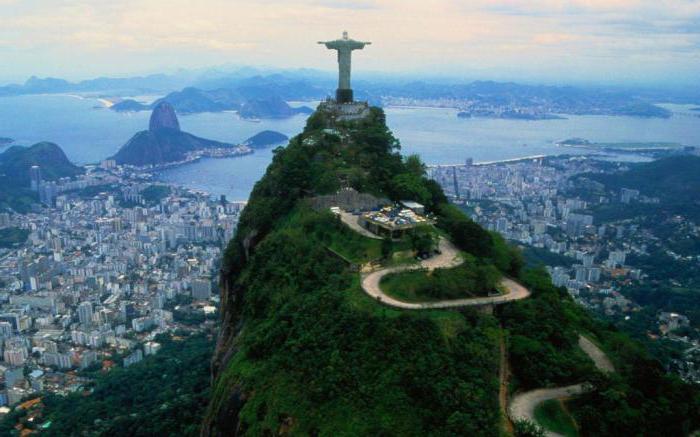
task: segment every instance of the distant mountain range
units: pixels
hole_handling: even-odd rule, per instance
[[[234,145],[206,139],[181,131],[174,107],[166,101],[161,101],[154,108],[150,118],[149,129],[136,133],[113,157],[118,164],[125,164],[137,166],[159,165],[171,162],[177,162],[186,159],[187,153],[208,148],[228,148]]]
[[[188,114],[205,112],[238,111],[241,117],[250,119],[273,118],[286,118],[298,114],[310,114],[313,110],[307,107],[293,108],[277,95],[264,95],[268,93],[248,93],[259,97],[246,97],[246,92],[222,88],[211,90],[204,90],[192,87],[188,87],[180,91],[171,93],[149,105],[146,105],[130,99],[124,100],[113,105],[110,109],[121,112],[131,112],[152,109],[161,102],[169,102],[180,114]]]
[[[354,84],[356,98],[376,105],[435,104],[458,107],[466,114],[477,116],[536,119],[552,118],[555,114],[588,115],[617,115],[647,117],[669,117],[671,112],[653,103],[658,102],[700,104],[700,87],[677,90],[607,86],[585,87],[518,84],[511,82],[478,81],[470,82],[448,82],[444,80],[426,80],[408,81],[377,77],[372,80],[357,79]],[[270,112],[279,105],[266,103],[269,99],[288,101],[305,101],[322,99],[334,93],[336,82],[332,74],[310,70],[285,71],[262,75],[259,70],[250,67],[225,71],[213,70],[127,78],[100,78],[73,83],[62,79],[30,77],[24,84],[0,86],[0,96],[45,93],[100,93],[111,96],[170,93],[164,97],[182,114],[210,111],[238,110],[247,102],[260,110],[250,114],[251,118],[280,117],[289,112],[286,108],[275,112]],[[152,109],[151,105],[144,105],[135,101],[126,100],[113,106],[114,110],[130,111]]]
[[[7,96],[48,93],[87,92],[102,92],[119,93],[124,92],[132,94],[139,93],[161,92],[184,86],[192,80],[192,78],[160,74],[133,77],[127,78],[108,78],[104,77],[76,82],[71,82],[57,78],[39,78],[35,76],[30,77],[24,84],[16,84],[0,86],[0,96]]]

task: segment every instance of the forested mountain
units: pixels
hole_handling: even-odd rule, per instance
[[[591,175],[593,179],[604,184],[608,189],[617,190],[624,188],[630,188],[639,189],[644,195],[659,197],[665,202],[687,202],[700,203],[700,156],[688,155],[678,155],[656,160],[648,163],[636,164],[628,171],[605,174]]]
[[[398,140],[388,131],[382,110],[373,107],[369,116],[361,121],[335,123],[321,110],[311,116],[303,133],[291,139],[287,148],[278,149],[264,177],[256,185],[223,260],[222,325],[213,362],[214,382],[210,404],[203,425],[203,435],[499,435],[508,428],[503,420],[505,405],[499,401],[499,377],[504,359],[511,369],[510,392],[590,381],[593,389],[570,406],[583,435],[681,435],[698,426],[698,391],[665,373],[663,368],[634,343],[591,317],[562,290],[553,286],[544,270],[523,270],[521,256],[498,236],[487,232],[448,203],[438,184],[425,178],[424,167],[416,157],[401,159]],[[358,236],[328,212],[312,208],[310,198],[338,191],[342,186],[394,200],[418,200],[436,220],[438,229],[479,266],[488,266],[523,283],[533,292],[529,298],[500,307],[492,314],[468,308],[460,310],[401,310],[385,306],[362,291],[355,265],[368,262],[379,250],[373,240]],[[577,345],[581,333],[595,340],[609,355],[619,372],[602,375]],[[400,253],[382,244],[382,251],[389,260]]]
[[[50,181],[65,177],[72,177],[82,173],[83,169],[71,163],[58,145],[48,142],[41,142],[29,147],[19,146],[12,146],[0,155],[0,209],[9,208],[24,211],[30,204],[38,199],[37,194],[30,191],[30,168],[35,165],[40,166],[42,179]]]

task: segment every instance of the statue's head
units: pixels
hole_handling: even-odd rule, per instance
[[[348,38],[348,33],[347,31],[343,31],[342,38],[345,40],[349,39]]]

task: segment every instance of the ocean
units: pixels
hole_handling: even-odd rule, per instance
[[[535,155],[555,155],[565,153],[586,153],[586,151],[555,146],[556,141],[573,137],[580,137],[596,142],[675,142],[691,146],[700,146],[700,119],[684,105],[662,105],[673,111],[673,117],[667,119],[603,116],[569,116],[564,120],[528,120],[459,119],[455,109],[424,108],[420,107],[402,108],[386,107],[387,123],[401,143],[403,154],[419,154],[427,164],[449,164],[462,163],[469,157],[476,162],[500,160]],[[51,141],[61,146],[71,160],[79,164],[97,162],[112,155],[136,132],[147,128],[150,112],[119,113],[106,109],[98,99],[66,95],[32,95],[0,98],[0,137],[14,138],[17,144],[30,145],[40,141]],[[261,177],[272,158],[272,149],[264,149],[243,157],[204,160],[162,172],[159,176],[161,180],[207,191],[216,197],[224,193],[230,200],[246,200],[256,180]],[[281,132],[291,137],[302,130],[307,116],[300,115],[282,120],[264,120],[257,122],[242,120],[235,113],[225,112],[179,116],[182,130],[207,138],[236,144],[260,131],[268,129]],[[296,104],[314,105],[307,101]]]

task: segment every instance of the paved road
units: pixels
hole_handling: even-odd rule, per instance
[[[533,423],[537,423],[535,419],[534,412],[537,405],[548,400],[565,398],[578,395],[584,393],[592,388],[586,382],[562,387],[536,389],[515,395],[512,399],[508,409],[508,413],[513,422],[520,420],[527,420]],[[581,348],[591,359],[599,370],[605,373],[614,372],[614,367],[603,351],[596,345],[585,337],[580,335],[578,343]],[[550,431],[546,431],[547,437],[559,437],[562,435]]]
[[[605,373],[613,373],[615,370],[613,365],[605,353],[596,345],[590,340],[580,334],[578,343],[581,348],[591,359],[599,370]]]
[[[406,309],[434,309],[501,304],[521,299],[527,298],[530,294],[529,290],[511,279],[505,278],[501,279],[500,285],[507,293],[495,296],[458,299],[416,303],[405,302],[386,295],[381,289],[380,284],[382,278],[388,274],[405,271],[420,269],[450,268],[460,265],[462,261],[457,248],[445,238],[440,238],[439,244],[440,254],[423,261],[418,265],[401,266],[382,269],[362,276],[362,288],[367,294],[383,303],[394,307]]]

